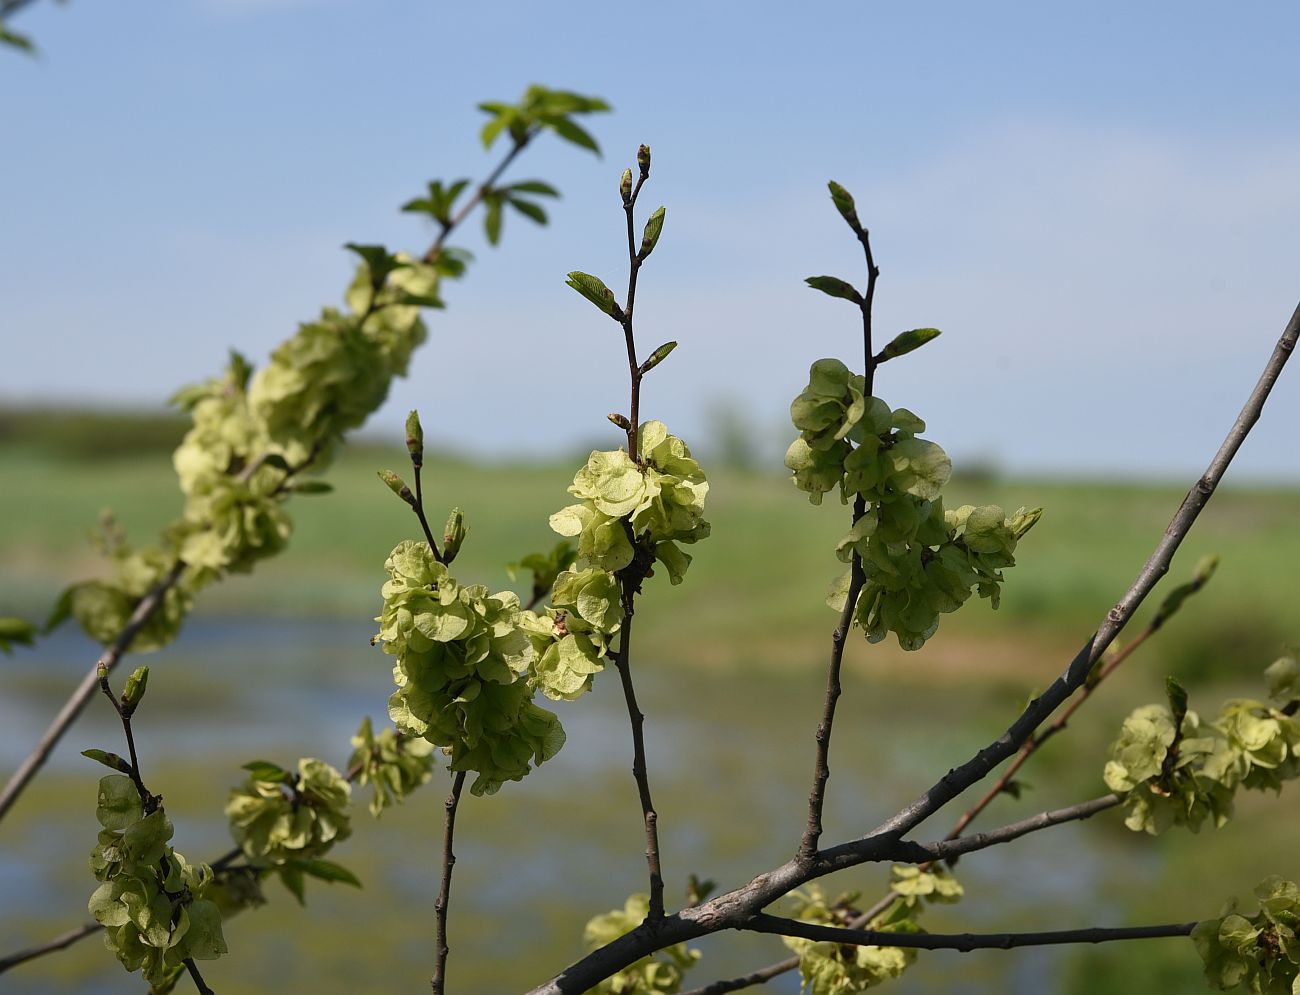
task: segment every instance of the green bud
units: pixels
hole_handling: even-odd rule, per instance
[[[148,666],[141,666],[134,671],[128,679],[121,697],[121,704],[123,712],[128,716],[133,712],[143,698],[147,685],[149,670]]]
[[[464,526],[464,517],[461,509],[455,507],[449,516],[444,529],[444,545],[443,550],[445,562],[450,562],[457,554],[469,530]]]
[[[1194,582],[1201,586],[1207,582],[1213,575],[1216,570],[1219,563],[1219,558],[1217,554],[1210,554],[1201,558],[1196,565],[1194,572]]]
[[[409,505],[415,506],[414,498],[409,488],[398,474],[390,470],[377,471],[380,478],[391,491]]]
[[[611,413],[607,415],[607,419],[616,426],[625,431],[631,431],[631,424],[629,419],[624,415],[617,413]]]
[[[670,341],[658,347],[640,367],[640,374],[644,374],[658,365],[676,348],[678,343],[675,341]]]
[[[650,169],[651,155],[650,147],[645,144],[640,144],[637,155],[637,163],[640,173],[642,179],[648,178]]]
[[[422,464],[423,452],[423,433],[417,411],[412,410],[407,417],[405,426],[406,436],[405,443],[414,468],[420,468]]]
[[[827,183],[836,209],[855,232],[860,232],[862,227],[856,212],[854,199],[844,187],[832,180]]]
[[[620,194],[622,199],[625,204],[629,202],[631,197],[633,182],[632,173],[630,168],[624,170],[620,182]]]
[[[638,257],[643,260],[648,257],[655,247],[662,231],[665,213],[665,208],[661,206],[648,219],[644,229],[642,242]]]

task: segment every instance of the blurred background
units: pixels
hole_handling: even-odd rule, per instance
[[[944,337],[881,371],[878,393],[919,413],[958,466],[949,501],[1046,508],[1009,575],[1000,612],[972,602],[917,655],[851,640],[827,815],[828,838],[857,836],[1000,733],[1028,696],[1050,683],[1129,583],[1235,416],[1296,300],[1300,98],[1285,68],[1300,13],[1280,2],[1227,13],[1212,4],[881,8],[661,4],[635,13],[580,2],[554,18],[533,5],[503,3],[481,13],[376,0],[205,0],[107,5],[34,1],[8,25],[35,38],[38,56],[0,50],[6,105],[0,224],[0,613],[41,618],[60,589],[101,569],[88,535],[106,508],[142,544],[181,508],[168,457],[186,426],[163,402],[179,386],[218,373],[231,346],[257,361],[347,283],[346,240],[420,248],[432,234],[395,209],[433,177],[480,176],[494,160],[477,145],[477,100],[514,98],[532,81],[607,97],[616,113],[589,120],[606,158],[539,141],[511,175],[547,179],[565,192],[545,230],[510,216],[500,248],[465,230],[476,261],[387,405],[328,474],[336,492],[294,501],[295,536],[287,554],[203,593],[180,641],[153,658],[149,699],[136,724],[149,781],[165,794],[183,853],[208,860],[229,847],[220,810],[245,761],[315,755],[342,766],[361,716],[382,720],[392,680],[386,657],[369,647],[386,553],[415,523],[373,475],[405,463],[399,423],[412,406],[425,415],[431,516],[460,505],[473,531],[459,562],[465,580],[507,587],[506,564],[554,542],[545,523],[589,449],[619,443],[603,414],[626,406],[619,337],[562,283],[566,270],[622,273],[617,177],[643,140],[656,157],[643,203],[668,205],[664,236],[639,285],[638,325],[645,349],[670,338],[682,345],[648,380],[642,410],[687,438],[706,464],[713,529],[682,588],[651,580],[638,630],[638,675],[671,894],[693,873],[731,887],[790,855],[800,832],[833,614],[822,604],[847,514],[835,501],[814,509],[782,476],[788,405],[816,357],[856,355],[854,312],[802,286],[816,272],[860,282],[860,255],[824,193],[831,176],[854,192],[882,266],[877,315],[883,334],[933,324]],[[462,807],[451,932],[453,992],[522,991],[581,954],[581,924],[643,887],[642,843],[622,698],[607,678],[578,705],[558,707],[570,742],[539,774]],[[1223,557],[1215,580],[1026,768],[1024,797],[998,801],[980,826],[1099,795],[1106,746],[1131,707],[1160,699],[1164,675],[1177,674],[1206,713],[1228,695],[1261,695],[1260,670],[1300,638],[1300,468],[1293,436],[1300,403],[1292,369],[1172,568],[1176,582],[1208,551]],[[1271,872],[1295,877],[1295,796],[1243,798],[1238,818],[1222,831],[1136,838],[1113,813],[967,858],[957,868],[968,899],[926,914],[930,930],[1058,928],[1203,918]],[[367,887],[310,886],[305,912],[285,893],[227,926],[232,954],[204,972],[218,992],[393,992],[427,985],[445,773],[377,825],[359,810],[354,837],[334,853]],[[13,949],[84,920],[97,768],[77,752],[118,746],[121,728],[93,706],[0,829],[0,924]],[[1198,990],[1199,960],[1186,940],[1136,945],[922,956],[899,991],[1066,993]],[[0,662],[0,770],[16,766],[97,652],[68,628]],[[140,989],[93,939],[0,977],[0,991],[120,993]],[[695,984],[785,957],[772,937],[710,939]],[[865,870],[830,885],[875,895],[887,875]]]

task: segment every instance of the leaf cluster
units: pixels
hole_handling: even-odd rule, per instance
[[[356,781],[360,786],[373,785],[373,794],[368,807],[371,814],[377,818],[387,806],[402,802],[411,792],[431,779],[434,765],[432,754],[435,747],[425,739],[407,737],[386,726],[376,736],[368,715],[351,741],[353,750],[348,763],[349,769],[356,771]]]
[[[1192,939],[1204,964],[1206,981],[1216,990],[1240,989],[1253,995],[1293,995],[1300,992],[1300,945],[1297,941],[1297,932],[1300,928],[1300,886],[1278,876],[1269,876],[1254,889],[1260,910],[1253,916],[1241,915],[1235,901],[1230,901],[1217,918],[1198,923],[1192,933]]]
[[[673,995],[681,990],[684,975],[701,957],[700,951],[678,942],[633,962],[589,991],[586,995]],[[584,942],[589,950],[599,949],[633,930],[645,921],[649,910],[649,896],[643,893],[630,895],[622,909],[615,909],[590,919],[584,930]]]

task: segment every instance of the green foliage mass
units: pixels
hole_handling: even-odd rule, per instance
[[[1300,723],[1293,717],[1300,692],[1294,682],[1295,660],[1284,657],[1265,671],[1273,704],[1247,699],[1229,699],[1212,722],[1204,724],[1196,712],[1187,710],[1181,689],[1171,694],[1171,703],[1140,706],[1124,722],[1104,770],[1104,780],[1111,790],[1126,794],[1128,828],[1156,835],[1177,824],[1197,831],[1208,818],[1217,829],[1230,819],[1237,789],[1280,791],[1282,783],[1300,775]]]
[[[580,570],[567,569],[556,580],[550,604],[541,617],[527,611],[521,615],[522,623],[532,639],[533,659],[530,665],[530,679],[548,698],[574,700],[590,689],[593,675],[603,670],[605,657],[610,650],[612,636],[621,629],[622,611],[619,584],[613,575],[597,567]]]
[[[673,584],[680,583],[693,557],[679,549],[678,543],[692,544],[709,536],[710,526],[702,517],[709,486],[703,471],[683,440],[669,434],[662,421],[648,421],[638,428],[639,463],[622,450],[592,453],[586,465],[578,471],[568,492],[583,500],[552,515],[549,524],[559,535],[578,538],[578,559],[613,574],[632,564],[637,547],[652,551],[654,558],[664,565]]]
[[[587,995],[671,995],[680,991],[685,972],[700,959],[700,952],[681,942],[664,948],[629,965],[588,991]],[[643,893],[630,895],[624,907],[593,917],[584,928],[584,942],[589,950],[599,949],[638,927],[648,916],[649,896]]]
[[[1296,883],[1273,875],[1253,889],[1260,906],[1254,917],[1239,914],[1235,900],[1229,901],[1218,918],[1198,923],[1191,936],[1204,963],[1206,982],[1215,990],[1237,989],[1257,995],[1292,995],[1300,991],[1300,946],[1297,942],[1297,932],[1300,928],[1300,888]]]
[[[191,864],[168,844],[174,830],[161,807],[146,814],[134,782],[123,774],[110,774],[99,781],[96,815],[102,828],[90,859],[91,870],[100,884],[89,899],[88,911],[104,929],[104,942],[129,972],[140,971],[146,981],[164,991],[170,987],[187,959],[212,960],[227,952],[218,908],[208,895],[214,876],[206,864]]]

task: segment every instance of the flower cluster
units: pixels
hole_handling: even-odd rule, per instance
[[[680,991],[685,971],[692,967],[700,958],[700,952],[681,942],[664,948],[631,964],[590,990],[589,995],[671,995]],[[610,943],[639,926],[648,916],[649,897],[640,892],[628,898],[623,909],[615,909],[590,919],[584,930],[584,942],[589,950],[596,950]]]
[[[449,752],[453,771],[474,771],[478,776],[471,788],[473,794],[493,793],[506,781],[523,779],[532,766],[551,758],[563,746],[564,734],[557,717],[532,703],[533,689],[527,677],[534,654],[515,593],[490,594],[484,586],[460,586],[425,542],[404,541],[393,550],[385,564],[391,578],[382,588],[384,602],[377,639],[385,652],[395,656],[394,677],[397,689],[389,701],[389,715],[403,734],[423,738]]]
[[[786,936],[782,942],[798,955],[803,991],[810,995],[851,995],[900,976],[916,960],[916,950],[909,948],[843,944]],[[853,904],[859,896],[846,893],[831,903],[816,884],[791,894],[795,902],[791,914],[799,920],[820,925],[845,927],[859,915]],[[913,918],[912,901],[899,901],[865,927],[880,932],[915,933],[922,931]]]
[[[580,561],[614,574],[633,562],[636,546],[652,549],[655,558],[666,567],[672,583],[680,583],[692,559],[676,544],[697,542],[709,535],[709,525],[702,516],[709,485],[701,468],[682,439],[670,435],[661,421],[650,421],[641,425],[638,432],[639,463],[622,450],[592,452],[586,465],[579,470],[569,491],[583,502],[565,508],[550,517],[551,527],[561,536],[578,537]]]
[[[90,859],[91,870],[100,884],[89,899],[88,911],[104,928],[105,944],[129,972],[139,971],[151,985],[165,986],[173,979],[186,959],[211,960],[227,952],[218,906],[207,896],[213,873],[207,865],[192,865],[169,845],[174,828],[160,807],[146,815],[135,783],[123,774],[112,774],[100,779],[96,815],[102,828]]]

